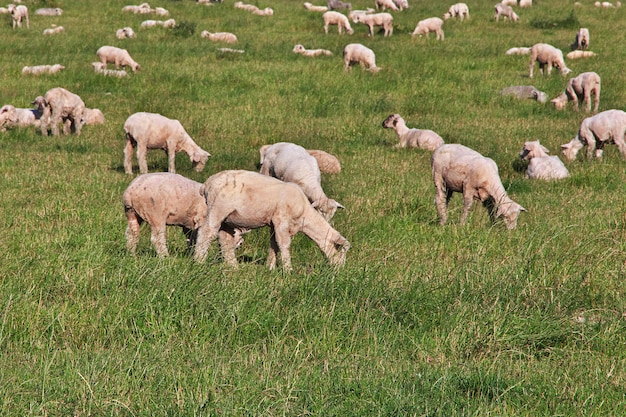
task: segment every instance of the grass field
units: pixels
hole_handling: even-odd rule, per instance
[[[498,95],[505,86],[531,84],[553,97],[564,90],[567,78],[557,73],[528,79],[528,56],[505,56],[507,48],[547,42],[567,52],[579,27],[589,27],[595,58],[568,62],[573,74],[594,70],[603,77],[600,110],[625,109],[626,9],[596,9],[590,1],[537,0],[531,9],[519,9],[520,23],[493,21],[493,0],[467,0],[472,19],[444,23],[445,42],[409,36],[420,19],[442,15],[453,2],[412,0],[410,9],[394,13],[394,36],[368,38],[366,26],[354,25],[355,35],[324,34],[321,14],[306,11],[299,0],[254,3],[274,10],[274,17],[259,17],[233,7],[233,0],[207,7],[190,0],[149,2],[167,8],[179,26],[174,29],[139,29],[141,21],[156,17],[121,13],[125,0],[26,1],[31,10],[30,29],[12,30],[9,16],[0,18],[0,102],[22,107],[55,86],[80,94],[88,107],[100,108],[108,119],[104,126],[85,126],[80,136],[43,137],[34,127],[0,132],[0,253],[0,416],[207,416],[212,415],[427,416],[617,416],[626,414],[626,253],[625,161],[613,145],[607,146],[602,160],[579,159],[567,165],[572,177],[556,183],[526,180],[518,155],[524,141],[538,139],[555,154],[574,137],[585,114]],[[326,193],[347,207],[333,218],[333,224],[352,244],[345,267],[334,270],[312,242],[300,234],[292,242],[293,273],[267,270],[268,230],[252,231],[238,250],[239,269],[224,266],[215,242],[205,264],[193,263],[179,228],[168,230],[169,258],[159,260],[149,242],[149,228],[144,229],[136,258],[126,253],[121,195],[132,178],[123,173],[124,119],[138,111],[156,112],[179,120],[199,145],[212,154],[204,171],[197,174],[184,154],[177,155],[177,172],[199,182],[224,169],[258,170],[258,148],[264,144],[287,141],[333,153],[342,161],[342,173],[321,178]],[[459,226],[461,197],[453,196],[447,226],[438,225],[428,151],[395,148],[396,134],[380,125],[390,113],[400,113],[410,126],[435,130],[449,143],[462,143],[495,160],[510,197],[526,208],[515,231],[490,222],[486,211],[477,203],[466,226]],[[128,49],[143,70],[124,79],[105,78],[91,70],[96,50],[105,43]],[[381,72],[343,71],[342,48],[355,41],[374,49]],[[199,35],[202,30],[235,32],[245,54],[227,54]],[[21,76],[22,66],[55,63],[67,66],[59,75]],[[310,59],[291,53],[295,44],[332,50],[335,56]],[[148,155],[150,171],[167,171],[167,157],[155,150]],[[35,16],[36,7],[63,7],[62,17]],[[135,28],[137,39],[116,40],[115,30],[126,25]],[[40,33],[53,24],[65,26],[65,33],[46,38]],[[353,8],[373,7],[369,0],[353,0]]]

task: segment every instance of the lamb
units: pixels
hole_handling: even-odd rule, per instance
[[[306,57],[315,57],[323,55],[329,56],[333,55],[331,51],[324,49],[305,49],[303,45],[299,44],[298,44],[294,46],[293,52],[297,54],[300,54]]]
[[[388,8],[394,11],[398,11],[400,10],[394,2],[393,0],[375,0],[375,6],[376,10],[380,10],[384,11]]]
[[[96,125],[105,123],[105,118],[101,110],[96,108],[92,109],[86,107],[83,112],[83,123],[86,125]]]
[[[39,127],[41,115],[38,109],[17,108],[12,105],[5,105],[0,108],[0,131],[4,131],[7,127],[11,128],[16,126],[21,127],[32,126]]]
[[[114,70],[108,69],[106,68],[106,64],[104,64],[100,62],[92,62],[92,67],[94,68],[94,72],[100,74],[107,76],[115,77],[120,78],[125,77],[129,74],[124,70]]]
[[[408,0],[393,0],[394,4],[398,7],[400,11],[402,11],[409,8]]]
[[[591,111],[591,95],[594,94],[594,113],[598,111],[600,97],[601,83],[601,78],[596,72],[585,72],[580,74],[576,77],[570,78],[565,91],[551,101],[557,110],[563,110],[569,101],[573,101],[575,110],[578,110],[579,101],[582,101],[586,108],[587,113]]]
[[[328,7],[326,6],[318,6],[314,5],[309,2],[304,2],[304,5],[305,9],[312,11],[319,12],[324,12],[328,11]]]
[[[532,46],[530,55],[531,55],[529,67],[530,72],[529,77],[533,79],[533,71],[535,62],[539,62],[540,69],[543,75],[544,74],[550,75],[553,66],[560,69],[561,72],[564,76],[572,71],[565,65],[562,51],[549,44],[539,43]],[[547,65],[547,71],[545,68]]]
[[[61,8],[40,8],[35,10],[35,15],[50,16],[58,16],[62,15],[63,11]]]
[[[569,172],[561,160],[556,156],[548,156],[549,150],[540,144],[539,140],[535,141],[525,142],[520,154],[521,159],[530,161],[526,171],[526,177],[533,179],[549,180],[566,178],[570,176]]]
[[[45,36],[51,35],[58,34],[64,31],[65,30],[63,26],[56,26],[58,27],[48,28],[46,29],[41,33]]]
[[[596,53],[589,51],[576,50],[568,53],[566,56],[569,59],[575,59],[584,58],[595,57]]]
[[[512,96],[518,99],[532,99],[537,101],[541,103],[546,103],[548,100],[548,95],[544,92],[538,90],[533,86],[515,86],[507,87],[501,90],[500,94],[504,96]]]
[[[227,32],[218,32],[212,33],[206,30],[201,32],[201,37],[206,38],[214,42],[223,42],[231,44],[239,42],[235,34]]]
[[[531,51],[531,47],[515,47],[507,50],[505,54],[508,55],[529,55]]]
[[[344,29],[348,34],[352,35],[354,32],[350,25],[349,21],[347,17],[341,13],[334,11],[328,11],[322,15],[324,23],[324,30],[327,35],[328,33],[328,27],[331,25],[338,25],[338,33],[341,35]]]
[[[587,145],[587,158],[589,159],[602,157],[603,150],[605,143],[614,143],[618,148],[623,157],[626,158],[626,146],[625,142],[626,124],[626,112],[614,109],[605,111],[584,119],[581,124],[577,136],[568,143],[561,145],[562,152],[565,158],[569,161],[574,161],[579,150]]]
[[[133,72],[139,71],[141,67],[130,55],[126,49],[123,49],[112,46],[103,46],[98,49],[96,53],[101,63],[105,64],[110,63],[114,63],[117,70],[121,66],[127,66],[131,68]]]
[[[481,201],[488,210],[492,221],[501,218],[508,229],[516,229],[519,213],[527,210],[509,198],[501,182],[496,163],[492,160],[471,149],[459,144],[444,144],[434,151],[431,161],[433,179],[436,192],[435,201],[441,226],[447,222],[447,207],[453,192],[459,192],[463,194],[463,208],[460,223],[465,225],[474,199]]]
[[[498,3],[494,6],[495,12],[494,19],[498,22],[501,15],[505,19],[507,18],[514,22],[519,22],[519,17],[510,6],[504,5],[502,3]]]
[[[194,257],[197,262],[202,262],[206,259],[208,248],[218,234],[223,257],[226,263],[233,266],[237,265],[235,254],[236,238],[236,230],[241,228],[246,230],[269,226],[271,243],[266,265],[272,270],[276,265],[276,252],[280,252],[283,269],[292,271],[290,251],[291,238],[298,232],[302,232],[315,242],[325,255],[331,264],[340,266],[345,263],[346,254],[350,247],[349,241],[330,225],[311,205],[301,188],[294,184],[288,183],[254,172],[238,170],[231,170],[217,173],[208,178],[201,188],[209,209],[204,226],[200,227]]]
[[[344,208],[340,203],[327,197],[321,186],[321,175],[317,160],[302,147],[292,143],[280,142],[269,146],[265,146],[260,149],[261,174],[271,176],[286,182],[294,183],[301,187],[308,199],[316,210],[329,222],[339,208]]]
[[[170,119],[159,114],[142,112],[137,112],[128,117],[124,124],[124,130],[126,134],[126,146],[124,150],[124,166],[126,174],[133,175],[132,162],[133,149],[137,148],[137,157],[141,174],[147,173],[148,169],[146,157],[147,151],[151,149],[164,149],[168,155],[168,171],[175,174],[175,159],[176,153],[182,151],[187,153],[197,173],[203,170],[210,154],[199,147],[187,133],[180,122],[175,119]]]
[[[336,10],[347,9],[351,11],[352,7],[351,3],[344,2],[340,0],[328,0],[327,3],[328,10]]]
[[[133,38],[137,37],[134,31],[131,27],[123,27],[125,28],[121,28],[116,31],[116,35],[117,39]]]
[[[444,31],[442,30],[443,20],[437,17],[432,17],[419,21],[415,29],[412,33],[412,37],[419,35],[420,37],[425,34],[428,38],[430,32],[436,33],[436,39],[444,41]]]
[[[59,131],[58,123],[63,121],[63,134],[68,135],[73,124],[76,136],[80,135],[83,123],[83,114],[85,107],[83,100],[77,95],[61,87],[57,87],[47,91],[43,97],[41,95],[32,103],[37,105],[41,113],[41,121],[40,128],[43,136],[47,136],[49,127],[54,136],[59,136]]]
[[[358,64],[363,68],[376,74],[381,68],[376,66],[374,52],[370,49],[359,43],[352,43],[345,46],[343,51],[344,65],[344,70],[350,70],[353,65]]]
[[[58,64],[48,65],[26,66],[22,67],[22,75],[35,75],[50,74],[54,74],[59,72],[66,68],[65,66]]]
[[[28,29],[29,27],[29,18],[28,9],[26,6],[22,5],[9,4],[7,7],[8,12],[12,15],[12,26],[14,30],[17,27],[22,29],[22,22],[25,21]]]
[[[357,23],[356,18],[357,15],[362,14],[370,14],[375,13],[376,10],[372,8],[368,8],[365,10],[351,10],[348,15],[349,21],[350,19],[353,23]]]
[[[532,0],[519,0],[519,5],[521,8],[525,8],[533,6],[532,5]]]
[[[469,11],[469,7],[464,3],[457,3],[449,7],[449,11],[444,14],[444,20],[448,20],[450,18],[458,16],[461,21],[463,21],[465,17],[470,18]]]
[[[369,35],[374,37],[374,27],[376,26],[384,28],[384,36],[391,36],[393,32],[393,16],[388,13],[376,13],[374,14],[357,14],[354,18],[355,22],[359,23],[363,23],[369,27]]]
[[[382,128],[390,128],[395,130],[399,140],[399,143],[394,146],[397,148],[415,148],[424,149],[429,151],[433,151],[445,143],[444,142],[443,138],[432,130],[424,129],[408,128],[403,118],[398,114],[390,114],[382,123]]]
[[[336,174],[341,173],[341,165],[339,159],[335,156],[322,150],[307,150],[308,153],[316,159],[319,168],[321,173]]]
[[[588,28],[580,28],[576,35],[574,43],[570,46],[572,50],[584,50],[588,49],[590,40],[590,36]]]

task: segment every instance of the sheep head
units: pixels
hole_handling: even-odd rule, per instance
[[[580,136],[576,136],[573,140],[566,144],[561,145],[562,154],[568,161],[572,161],[576,159],[576,156],[579,150],[584,146],[579,137]]]
[[[525,143],[521,152],[520,153],[520,158],[525,160],[529,160],[536,157],[547,156],[549,150],[545,147],[538,141],[530,141]]]
[[[210,153],[200,149],[200,150],[195,151],[191,157],[190,157],[192,164],[192,165],[197,172],[201,172],[204,168],[210,156]]]
[[[505,226],[510,230],[515,229],[517,225],[517,221],[518,217],[521,212],[527,212],[527,210],[517,203],[509,199],[509,201],[504,202],[498,205],[496,213],[496,217],[501,218],[504,222]]]
[[[403,118],[398,114],[390,114],[382,123],[382,127],[385,128],[390,128],[395,129],[398,124],[400,121],[404,122]]]

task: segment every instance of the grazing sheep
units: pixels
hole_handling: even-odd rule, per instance
[[[50,16],[58,16],[62,15],[63,11],[61,8],[40,8],[35,10],[35,15]]]
[[[105,118],[101,110],[96,108],[92,109],[86,107],[83,112],[83,123],[86,125],[97,125],[105,123]]]
[[[545,104],[548,100],[548,95],[544,92],[538,90],[533,86],[529,86],[525,85],[523,86],[515,86],[507,87],[501,90],[500,94],[504,96],[512,96],[518,99],[532,99]]]
[[[92,62],[92,67],[94,68],[94,72],[100,74],[107,76],[115,77],[120,78],[125,77],[129,74],[124,70],[114,70],[108,69],[106,68],[106,64],[104,64],[100,62]]]
[[[382,27],[384,30],[384,36],[391,36],[393,32],[393,16],[388,13],[376,13],[374,14],[358,14],[354,17],[354,21],[358,23],[363,23],[369,27],[369,35],[374,37],[374,27]]]
[[[444,31],[442,30],[443,20],[437,17],[432,17],[419,21],[415,29],[412,33],[412,37],[417,35],[421,37],[421,36],[426,35],[427,38],[430,32],[436,33],[436,39],[444,41]]]
[[[338,33],[341,35],[344,29],[348,34],[352,35],[354,32],[350,25],[349,21],[347,17],[341,13],[334,11],[328,11],[322,15],[324,23],[324,30],[327,35],[328,33],[328,27],[331,25],[338,25]]]
[[[297,54],[300,54],[306,57],[315,57],[323,55],[329,56],[333,55],[331,51],[324,49],[305,49],[303,45],[299,44],[298,44],[294,46],[293,52]]]
[[[144,174],[148,172],[146,156],[148,149],[161,149],[167,152],[168,158],[168,171],[175,174],[175,157],[177,152],[185,152],[189,157],[196,171],[199,172],[203,170],[210,154],[199,147],[187,133],[180,122],[175,119],[170,119],[159,114],[142,112],[137,112],[128,117],[124,124],[124,130],[126,134],[126,146],[124,150],[124,163],[125,173],[132,175],[133,171],[132,166],[133,149],[136,148],[140,173]]]
[[[572,71],[565,65],[562,51],[549,44],[541,43],[531,46],[530,61],[529,68],[530,72],[529,77],[533,79],[533,71],[535,62],[539,62],[540,69],[542,74],[550,75],[553,66],[559,69],[564,76]],[[547,71],[545,68],[547,65]]]
[[[585,106],[587,112],[591,112],[591,95],[594,94],[594,112],[598,111],[600,97],[601,83],[601,78],[596,72],[585,72],[580,74],[576,77],[570,78],[565,91],[551,101],[557,110],[563,110],[569,101],[573,101],[574,109],[578,110],[579,101],[582,101]]]
[[[22,67],[22,75],[35,75],[50,74],[54,74],[59,72],[65,68],[65,66],[58,64],[48,65],[26,66]]]
[[[394,4],[398,7],[400,11],[402,11],[409,8],[409,5],[408,0],[393,0]]]
[[[526,211],[523,207],[509,198],[498,174],[498,167],[494,161],[469,148],[459,144],[445,144],[435,150],[431,160],[433,179],[436,191],[435,200],[441,226],[447,222],[447,207],[453,192],[459,192],[463,194],[463,208],[460,223],[465,224],[474,200],[480,200],[488,210],[492,221],[498,218],[502,218],[507,228],[512,229],[516,228],[518,216],[521,211]]]
[[[136,36],[135,32],[134,31],[131,27],[123,27],[125,28],[118,29],[116,32],[116,37],[119,39],[131,38],[135,38]]]
[[[29,18],[28,9],[26,6],[22,5],[9,4],[7,7],[8,12],[12,17],[12,23],[13,29],[22,27],[22,22],[25,20],[27,28],[29,28]]]
[[[212,33],[205,30],[201,32],[201,37],[206,38],[214,42],[223,42],[231,44],[239,42],[235,34],[227,32],[218,32]]]
[[[319,168],[321,173],[336,174],[341,173],[341,166],[340,162],[337,157],[333,155],[322,150],[307,150],[308,153],[316,159]]]
[[[351,3],[344,2],[340,0],[328,0],[327,3],[328,10],[338,10],[345,9],[350,10],[353,8],[352,7]]]
[[[353,23],[357,23],[356,16],[360,14],[371,14],[376,12],[376,10],[372,8],[369,8],[365,10],[352,10],[348,13],[348,17]]]
[[[382,128],[390,128],[395,130],[399,140],[399,143],[394,146],[397,148],[418,148],[433,151],[445,143],[442,137],[432,130],[424,129],[408,128],[403,118],[398,114],[390,114],[382,123]]]
[[[12,105],[5,105],[0,108],[0,131],[4,131],[7,128],[32,126],[39,127],[40,123],[41,113],[38,109],[17,108]]]
[[[359,43],[353,43],[345,46],[343,51],[344,65],[344,70],[350,70],[353,65],[358,64],[363,68],[374,73],[378,72],[381,68],[376,66],[374,52],[370,49]]]
[[[548,156],[549,150],[540,144],[539,140],[525,143],[520,153],[520,159],[530,161],[526,171],[526,177],[533,179],[549,180],[566,178],[570,176],[569,172],[561,160],[556,156]]]
[[[328,7],[326,6],[318,6],[314,5],[309,2],[304,2],[304,5],[305,9],[312,11],[319,12],[324,12],[328,11]]]
[[[302,232],[314,241],[333,265],[343,265],[351,244],[321,216],[311,205],[301,188],[294,184],[288,183],[254,172],[233,170],[220,172],[209,177],[201,188],[209,209],[205,223],[199,230],[194,259],[199,262],[205,261],[209,246],[218,234],[223,258],[226,263],[233,266],[237,265],[235,250],[237,236],[234,230],[239,229],[249,230],[266,226],[270,227],[270,249],[266,265],[272,270],[276,264],[276,252],[280,252],[283,269],[291,271],[290,244],[295,233]]]
[[[626,150],[625,137],[626,129],[626,112],[614,109],[605,111],[584,119],[581,124],[577,136],[568,143],[561,145],[562,153],[568,161],[574,161],[579,150],[587,145],[587,158],[589,159],[602,157],[603,150],[605,143],[614,143],[618,148],[623,157],[626,158]]]
[[[57,87],[47,91],[44,96],[38,96],[33,104],[36,104],[41,114],[41,121],[40,128],[43,136],[48,136],[48,129],[51,129],[53,136],[59,136],[59,122],[63,122],[63,134],[68,135],[73,124],[76,135],[80,135],[83,124],[83,114],[85,107],[83,100],[77,95],[61,87]]]
[[[575,59],[584,58],[595,57],[597,54],[593,52],[589,51],[576,50],[568,53],[566,56],[569,59]]]
[[[305,148],[292,143],[280,142],[275,144],[261,147],[260,152],[261,174],[271,176],[286,182],[294,183],[300,186],[315,209],[328,221],[332,218],[338,208],[344,208],[340,203],[327,197],[321,186],[321,175],[317,161]]]
[[[376,10],[380,10],[384,11],[388,8],[394,11],[398,11],[400,10],[393,1],[394,0],[375,0],[375,6]]]
[[[448,11],[444,15],[444,20],[448,20],[450,18],[455,17],[459,17],[460,20],[463,21],[465,17],[468,19],[470,18],[469,11],[469,7],[464,3],[458,3],[451,6]]]
[[[498,3],[494,6],[495,12],[494,19],[498,22],[501,15],[504,19],[509,19],[514,22],[519,22],[519,17],[510,6],[504,5],[502,3]]]
[[[529,55],[531,51],[531,47],[515,47],[507,50],[505,54],[508,55]]]
[[[62,32],[64,31],[64,27],[62,26],[56,26],[58,27],[49,28],[45,29],[42,33],[44,36],[57,34]]]
[[[121,66],[127,66],[131,68],[133,72],[139,71],[141,68],[139,64],[132,58],[126,49],[123,49],[112,46],[103,46],[98,49],[96,53],[101,63],[105,64],[110,63],[114,63],[117,70]]]
[[[584,50],[588,49],[590,40],[590,34],[588,28],[580,28],[576,35],[575,40],[571,47],[572,50]]]

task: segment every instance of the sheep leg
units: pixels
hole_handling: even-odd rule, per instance
[[[290,252],[291,236],[289,232],[288,225],[283,226],[279,225],[278,227],[274,227],[274,235],[275,241],[281,254],[281,259],[283,268],[287,271],[292,271]]]
[[[41,117],[40,120],[40,126],[41,132],[43,136],[48,136],[48,130],[50,122],[50,110],[49,106],[45,106]]]
[[[600,85],[597,85],[594,89],[593,94],[594,92],[594,113],[597,113],[598,111],[600,96]]]
[[[232,232],[221,229],[218,233],[218,239],[220,246],[223,258],[225,263],[236,268],[237,262],[235,254],[235,240],[234,231]]]
[[[472,207],[473,203],[474,200],[473,195],[471,190],[464,190],[463,195],[463,207],[461,216],[460,220],[460,224],[464,225],[467,221],[467,218]]]
[[[212,242],[218,235],[220,229],[221,221],[217,222],[214,218],[211,222],[208,218],[206,225],[199,228],[197,232],[197,240],[195,248],[194,257],[195,262],[205,262],[208,250]],[[208,224],[212,222],[212,225]]]
[[[445,188],[441,187],[436,187],[435,203],[440,221],[440,225],[444,225],[447,221],[447,207],[452,193],[448,193]],[[444,181],[441,179],[437,179],[436,177],[435,181]]]
[[[626,150],[625,135],[626,134],[622,133],[621,137],[616,136],[614,140],[614,142],[618,148],[619,152],[621,153],[624,158],[626,158]]]
[[[145,144],[141,144],[137,143],[137,157],[141,174],[143,174],[148,173],[147,160],[147,148]]]
[[[63,122],[63,134],[65,135],[69,135],[71,132],[72,119],[68,118],[66,118]]]
[[[168,146],[167,150],[168,160],[168,170],[171,174],[176,172],[175,166],[175,162],[176,152],[175,147],[171,146]]]
[[[61,120],[61,115],[54,109],[53,109],[51,117],[51,125],[52,135],[54,136],[58,136],[59,134],[59,127],[58,125]]]
[[[190,229],[184,226],[182,226],[182,230],[185,236],[187,245],[188,251],[191,251],[193,247],[194,247],[197,240],[197,230]]]
[[[275,230],[273,226],[274,225],[270,225],[270,248],[268,253],[268,257],[266,263],[266,265],[270,270],[275,268],[276,264],[276,253],[280,251],[279,247],[276,240]]]
[[[587,158],[591,160],[594,156],[594,152],[597,158],[601,157],[602,154],[601,151],[599,157],[598,154],[596,150],[596,148],[602,150],[603,146],[603,142],[596,142],[596,140],[593,134],[586,137],[584,138],[586,143],[587,143]]]
[[[158,257],[164,257],[168,256],[168,252],[166,242],[166,225],[152,225],[151,236],[151,242],[155,248],[157,253]]]
[[[139,241],[140,233],[140,227],[142,220],[133,209],[129,208],[125,208],[125,212],[127,219],[127,228],[125,233],[126,241],[126,246],[129,251],[132,255],[135,255],[137,245]]]
[[[127,132],[127,140],[126,145],[124,149],[124,167],[125,173],[131,175],[133,174],[132,163],[132,158],[134,150],[133,143],[134,141],[131,136]]]

